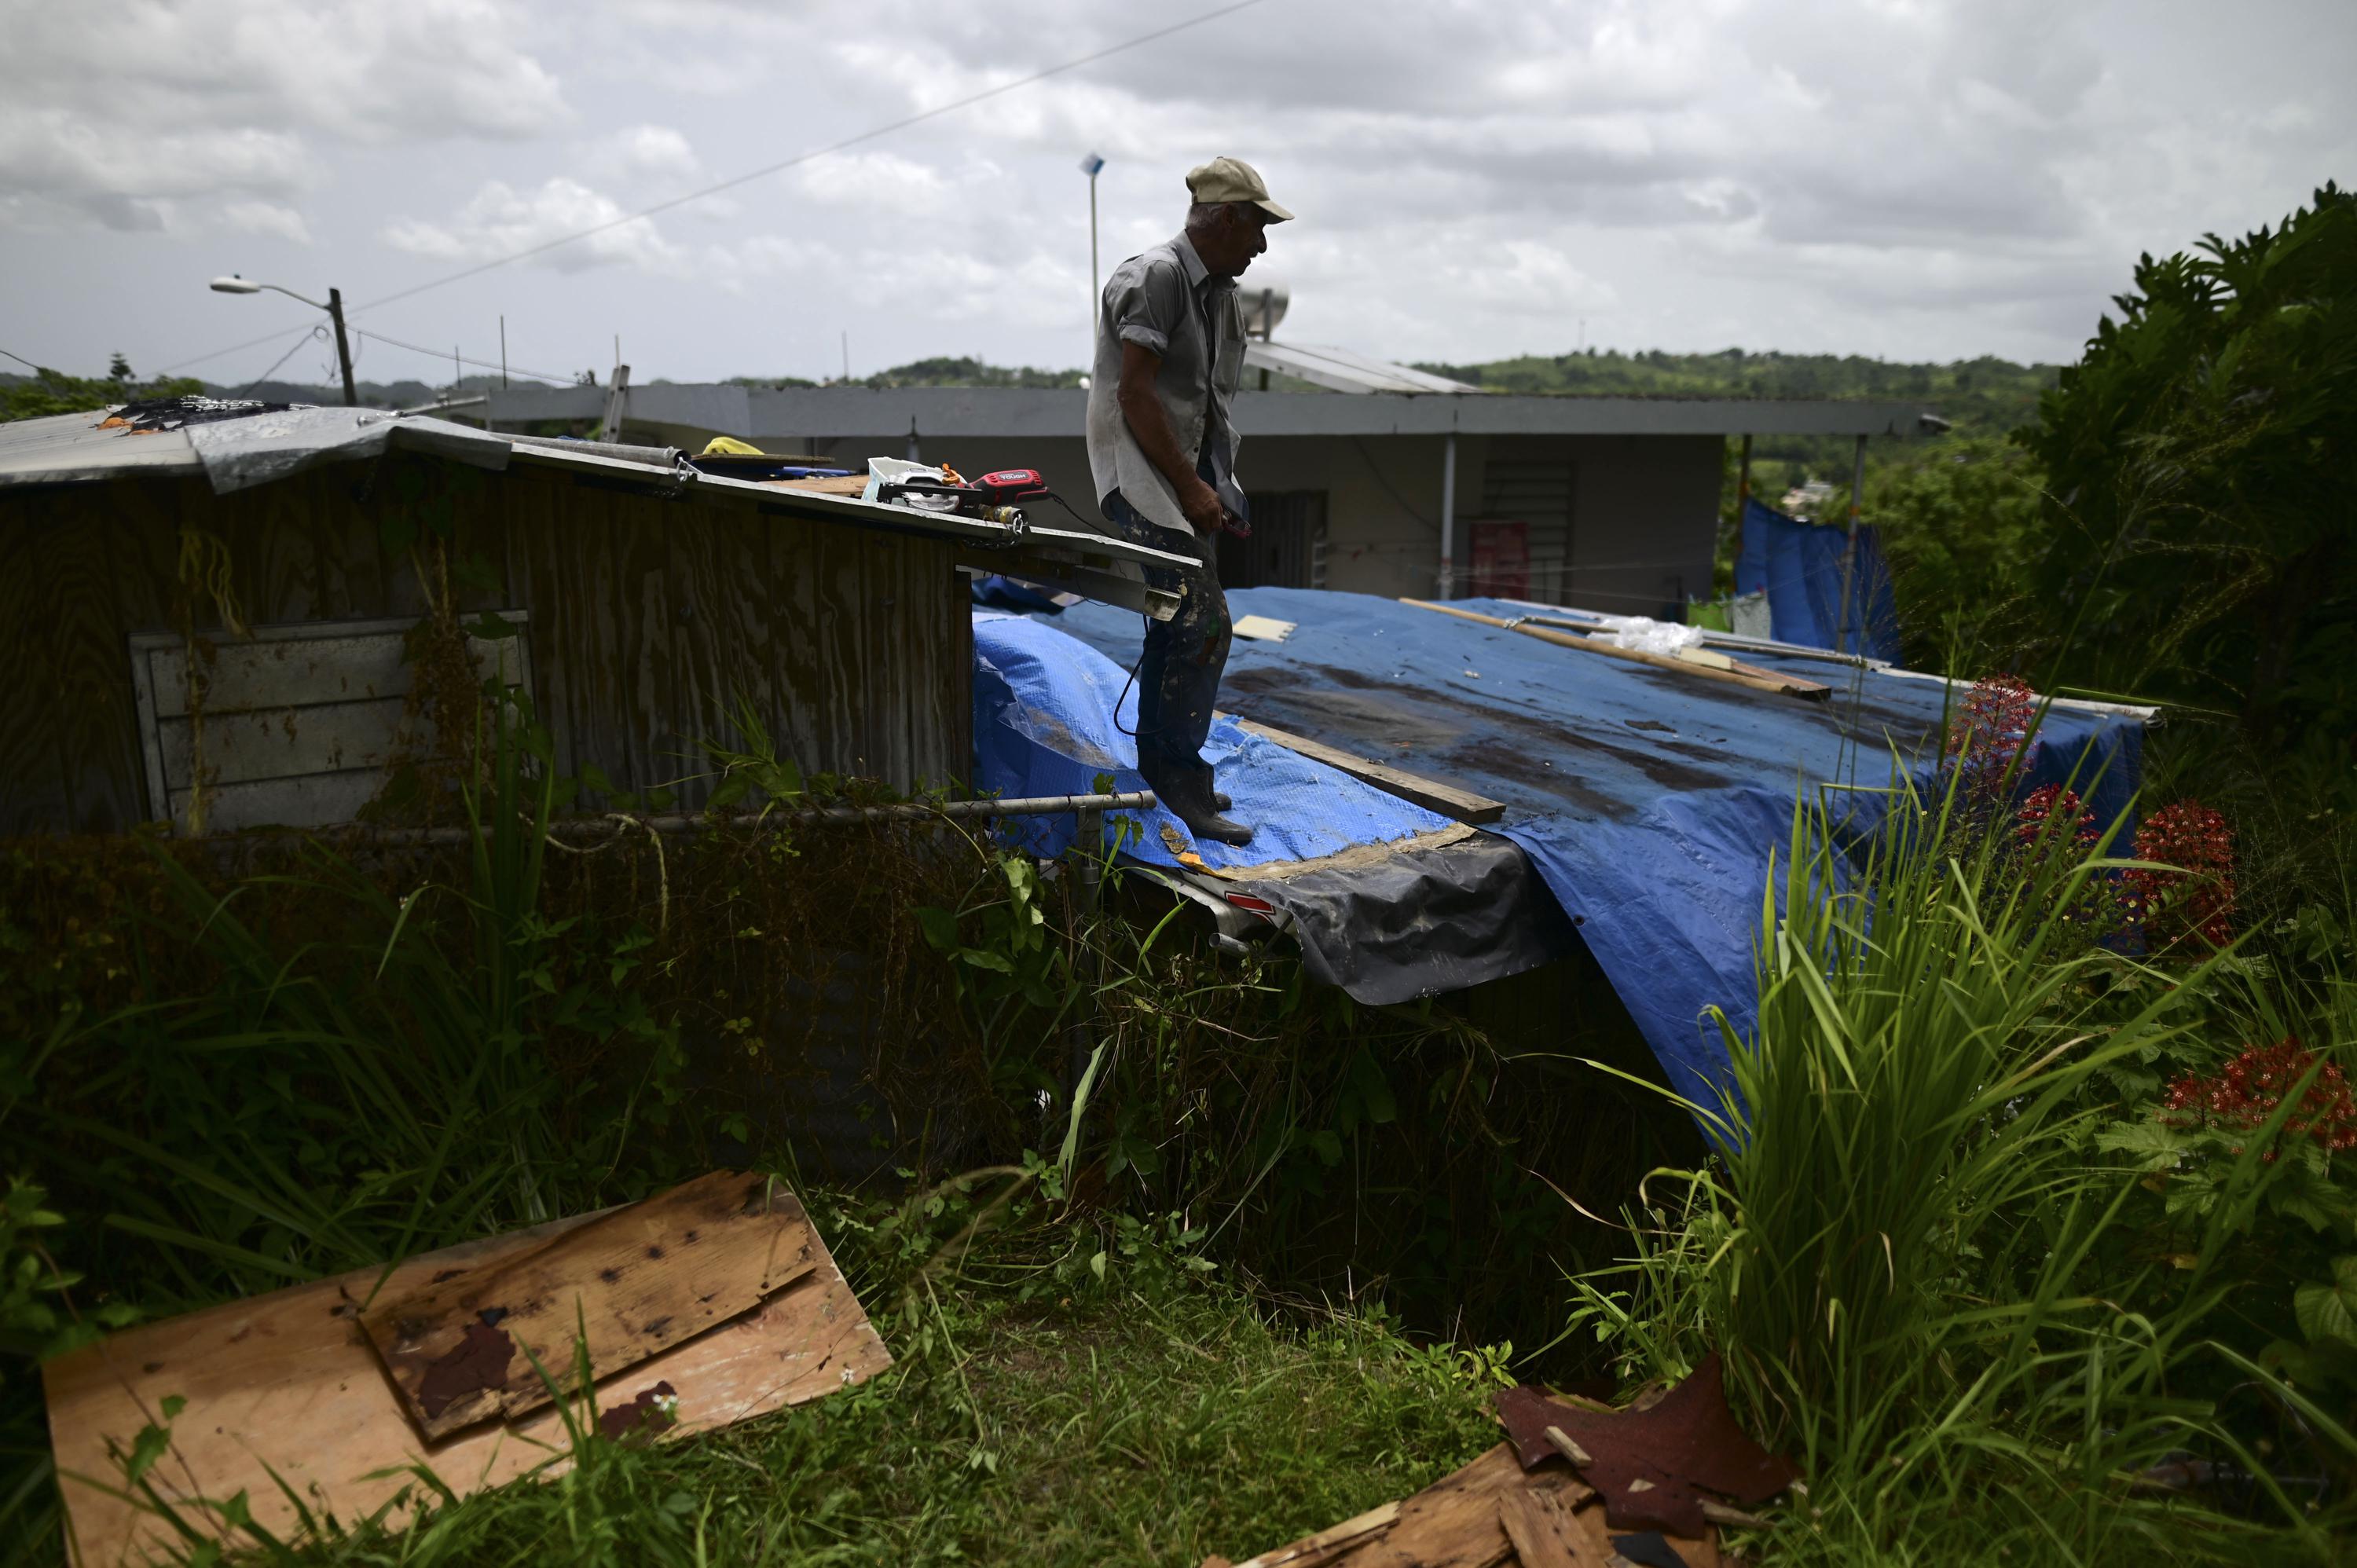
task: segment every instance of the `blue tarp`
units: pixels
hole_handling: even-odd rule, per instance
[[[1053,625],[987,610],[974,612],[974,727],[978,789],[1003,796],[1051,796],[1091,792],[1100,775],[1112,775],[1117,792],[1146,789],[1135,767],[1136,689],[1128,677],[1139,649],[1126,650],[1120,664]],[[1180,865],[1171,841],[1216,870],[1321,858],[1357,844],[1391,842],[1451,825],[1449,821],[1243,730],[1225,717],[1215,720],[1205,757],[1216,768],[1219,786],[1235,799],[1234,814],[1258,829],[1251,844],[1240,847],[1194,840],[1171,814],[1157,807],[1141,823],[1136,814],[1121,814],[1132,825],[1124,849],[1140,859],[1168,867]],[[1027,846],[1042,854],[1060,854],[1073,836],[1073,819],[1059,816],[1010,822]],[[1108,610],[1134,629],[1142,622]]]
[[[1286,642],[1237,641],[1222,690],[1222,709],[1480,792],[1508,805],[1497,830],[1524,849],[1611,981],[1678,1090],[1713,1105],[1727,1065],[1705,1008],[1721,1006],[1740,1033],[1749,1028],[1757,1002],[1751,962],[1770,854],[1788,843],[1796,785],[1851,784],[1861,827],[1883,814],[1895,750],[1920,780],[1936,770],[1946,684],[1761,651],[1747,659],[1837,686],[1834,701],[1810,703],[1595,656],[1386,599],[1334,592],[1264,588],[1231,592],[1232,609],[1298,623]],[[1030,624],[977,617],[977,736],[1005,722],[990,705],[1022,681],[1058,687],[1071,680],[1044,666],[1086,671],[1109,704],[1141,642],[1138,617],[1085,603]],[[2078,787],[2105,816],[2125,807],[2138,772],[2143,729],[2136,720],[2056,709],[2047,719],[2030,784],[2079,775]],[[1282,810],[1308,810],[1315,832],[1342,826],[1329,782],[1308,796],[1239,794],[1238,814],[1254,821],[1271,847],[1287,829]],[[1092,766],[1078,761],[1044,777],[981,775],[1013,794],[1085,789]],[[1034,746],[977,742],[987,757],[1054,749],[1051,735]],[[1512,617],[1528,607],[1474,599],[1466,607]],[[1091,660],[1055,634],[1059,626],[1105,656]],[[1011,681],[1007,665],[1020,657],[1044,667]],[[1368,812],[1414,811],[1377,796]]]
[[[1854,557],[1847,530],[1798,521],[1753,499],[1746,500],[1734,590],[1739,596],[1765,590],[1769,596],[1771,635],[1779,640],[1807,647],[1835,648],[1896,662],[1900,657],[1899,626],[1892,582],[1876,529],[1863,524],[1857,531]],[[1848,615],[1843,616],[1842,592],[1846,571],[1849,585]]]

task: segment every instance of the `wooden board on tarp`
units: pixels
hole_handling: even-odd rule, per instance
[[[553,1408],[432,1443],[423,1441],[357,1319],[371,1291],[410,1293],[452,1269],[486,1270],[531,1252],[554,1237],[601,1217],[587,1215],[422,1255],[386,1272],[375,1267],[128,1330],[49,1363],[43,1370],[52,1441],[75,1563],[83,1568],[145,1563],[178,1540],[167,1522],[121,1498],[123,1475],[109,1448],[126,1451],[172,1397],[186,1401],[171,1425],[172,1445],[146,1474],[146,1483],[199,1532],[225,1534],[199,1498],[222,1502],[242,1492],[256,1523],[286,1538],[297,1519],[279,1479],[313,1511],[350,1522],[421,1491],[408,1467],[423,1464],[461,1497],[568,1465],[563,1412]],[[749,1312],[642,1360],[599,1383],[596,1404],[608,1413],[667,1382],[677,1396],[675,1434],[716,1429],[864,1380],[890,1364],[890,1357],[815,1232],[811,1270]]]
[[[375,1346],[422,1434],[436,1440],[487,1419],[524,1413],[575,1388],[577,1359],[586,1353],[594,1377],[603,1379],[751,1308],[813,1267],[813,1237],[800,1203],[772,1176],[718,1171],[551,1238],[527,1253],[488,1266],[444,1270],[415,1289],[381,1291],[361,1313],[361,1326]]]
[[[1469,825],[1480,825],[1499,820],[1504,811],[1503,804],[1460,787],[1405,770],[1248,718],[1237,717],[1236,722],[1241,728],[1416,805]]]

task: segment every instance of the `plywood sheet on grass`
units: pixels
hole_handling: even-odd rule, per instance
[[[599,1218],[488,1267],[445,1269],[415,1289],[380,1291],[360,1318],[423,1435],[436,1440],[492,1417],[517,1415],[551,1402],[551,1381],[560,1393],[575,1391],[576,1361],[585,1354],[595,1377],[604,1379],[752,1308],[814,1267],[813,1238],[800,1201],[772,1176],[719,1171]]]
[[[110,1443],[125,1452],[171,1395],[187,1402],[172,1423],[172,1446],[147,1475],[148,1485],[194,1529],[220,1534],[216,1518],[199,1504],[243,1493],[258,1524],[285,1537],[297,1515],[271,1476],[274,1470],[311,1510],[349,1523],[417,1493],[407,1466],[424,1464],[461,1496],[566,1465],[562,1412],[551,1407],[510,1423],[485,1424],[436,1444],[421,1440],[357,1317],[383,1270],[370,1269],[126,1331],[48,1365],[43,1375],[73,1560],[81,1568],[113,1568],[162,1555],[175,1536],[167,1522],[119,1497],[123,1474],[108,1455]],[[678,1434],[718,1428],[861,1381],[889,1365],[890,1357],[814,1230],[812,1271],[744,1316],[653,1356],[598,1384],[599,1411],[629,1403],[661,1381],[677,1392]],[[415,1258],[392,1271],[385,1291],[412,1292],[449,1269],[493,1266],[594,1217],[585,1216]]]

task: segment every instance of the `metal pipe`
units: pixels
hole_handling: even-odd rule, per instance
[[[1157,802],[1152,790],[1099,794],[770,811],[757,814],[668,813],[661,815],[559,819],[549,823],[549,835],[569,838],[603,838],[646,831],[673,834],[691,832],[708,826],[849,825],[857,823],[1042,816],[1076,812],[1097,819],[1102,839],[1102,812],[1151,810]],[[281,829],[274,832],[358,837],[382,843],[456,844],[479,831],[458,827],[423,829],[382,828],[363,824],[341,824],[316,829]]]
[[[1103,809],[1088,805],[1077,811],[1074,865],[1076,904],[1082,918],[1093,918],[1101,906],[1103,832]],[[1095,1008],[1086,1005],[1077,1008],[1072,1021],[1067,1027],[1066,1046],[1065,1103],[1068,1108],[1074,1103],[1089,1058]],[[1076,989],[1083,998],[1094,995],[1093,948],[1083,939],[1074,954]]]
[[[1457,435],[1453,430],[1445,435],[1440,518],[1440,558],[1437,596],[1443,601],[1455,597],[1454,517],[1457,467]]]

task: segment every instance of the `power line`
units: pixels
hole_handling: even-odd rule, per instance
[[[1263,0],[1235,0],[1232,3],[954,101],[869,129],[834,143],[664,200],[630,213],[468,267],[348,308],[347,315],[393,303],[585,240],[987,101],[1222,18],[1260,4]],[[176,369],[275,339],[276,333],[183,360],[167,369]]]
[[[308,342],[324,338],[324,328],[315,325],[305,331],[271,367],[245,386],[236,396],[242,398],[248,396],[257,388],[265,382],[290,359]]]
[[[414,344],[370,330],[352,328],[349,331],[357,338],[381,342],[436,359],[454,359],[462,363],[489,371],[502,368],[497,363]],[[532,371],[510,365],[506,368],[510,373],[559,386],[573,384],[575,377]]]

